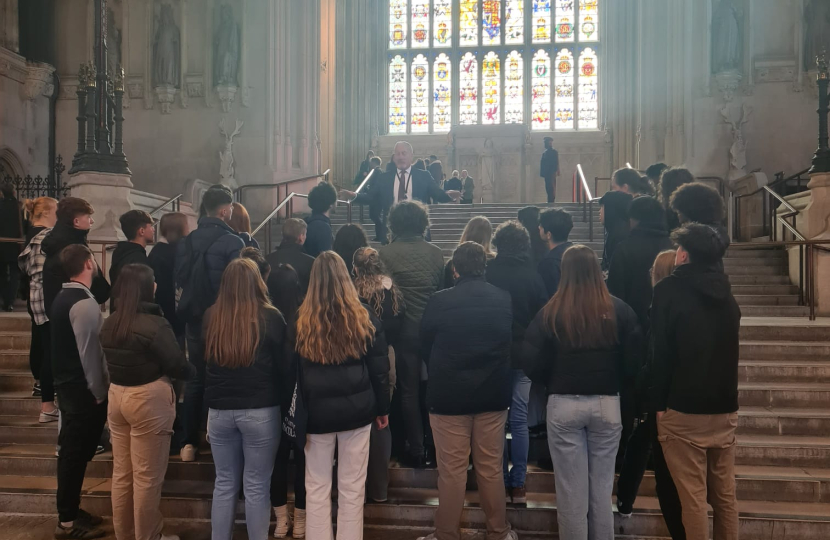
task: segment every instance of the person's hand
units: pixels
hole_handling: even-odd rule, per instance
[[[658,411],[656,414],[656,419],[658,423],[662,418],[666,411]]]
[[[376,418],[376,423],[378,430],[382,430],[388,427],[389,424],[388,415],[383,415],[385,416],[380,416]]]
[[[339,193],[340,198],[343,199],[352,199],[356,197],[357,195],[355,192],[343,189],[341,189]]]
[[[456,202],[460,199],[462,195],[460,191],[454,190],[450,190],[446,191],[446,194]]]

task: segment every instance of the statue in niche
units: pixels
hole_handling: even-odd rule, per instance
[[[216,86],[237,86],[240,50],[240,35],[239,28],[235,21],[232,7],[227,4],[223,4],[220,9],[220,21],[214,38],[214,81]]]
[[[738,12],[730,0],[721,0],[713,14],[712,23],[712,73],[718,73],[741,70],[742,48],[740,25]]]
[[[169,4],[162,4],[154,42],[153,55],[153,77],[155,86],[165,86],[178,87],[180,82],[180,32],[173,15],[173,6]]]
[[[237,188],[238,184],[234,176],[233,138],[239,134],[244,122],[237,119],[234,131],[229,134],[225,124],[224,117],[219,124],[220,131],[225,139],[225,146],[223,150],[219,152],[220,166],[220,182],[225,185],[233,189]]]
[[[121,52],[122,38],[122,33],[116,25],[115,12],[111,9],[107,9],[107,34],[106,38],[107,52],[107,72],[113,78],[118,72],[118,67],[122,65],[122,56]]]
[[[812,0],[805,8],[805,23],[804,70],[812,71],[816,69],[816,59],[824,51],[830,52],[830,4],[825,0]]]
[[[740,107],[734,107],[727,104],[719,110],[725,122],[730,126],[733,142],[730,148],[730,169],[728,174],[728,178],[730,182],[746,176],[746,151],[747,147],[746,142],[743,136],[743,127],[747,123],[752,112],[752,108],[744,104]]]

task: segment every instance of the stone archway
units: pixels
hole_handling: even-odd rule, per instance
[[[8,176],[13,178],[19,176],[24,176],[25,171],[22,162],[16,154],[9,147],[2,147],[0,150],[0,178],[4,179]]]

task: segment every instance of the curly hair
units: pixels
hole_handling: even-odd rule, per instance
[[[679,215],[682,223],[693,222],[716,226],[721,225],[724,217],[724,203],[722,197],[713,187],[697,182],[683,185],[675,191],[670,200],[671,209]]]
[[[308,206],[316,213],[325,213],[337,202],[337,192],[333,185],[326,182],[321,182],[310,191],[308,195]]]
[[[671,197],[677,189],[683,185],[695,182],[695,177],[688,169],[680,167],[674,167],[668,169],[663,172],[660,178],[659,189],[660,200],[666,209],[670,209],[670,201]]]
[[[423,236],[426,230],[429,226],[429,219],[428,208],[423,204],[417,201],[404,201],[395,205],[391,210],[388,217],[388,221],[389,227],[393,235],[397,237],[410,236]]]
[[[364,247],[357,250],[354,255],[354,284],[360,298],[366,301],[379,319],[382,315],[383,309],[382,303],[385,289],[383,279],[390,279],[376,249],[369,247]],[[402,294],[394,282],[389,290],[392,295],[392,307],[393,315],[399,314],[403,304]]]
[[[504,222],[497,227],[492,242],[497,250],[499,255],[511,256],[530,255],[530,250],[531,242],[529,234],[527,230],[519,221],[513,220]]]

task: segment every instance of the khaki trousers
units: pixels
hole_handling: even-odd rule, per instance
[[[127,387],[111,384],[109,391],[108,421],[110,426],[113,457],[112,496],[113,520],[116,538],[120,540],[157,540],[162,532],[163,519],[159,508],[162,486],[166,471],[175,416],[175,396],[171,383],[165,377],[148,384],[135,387]]]
[[[738,513],[736,495],[735,466],[736,430],[738,419],[737,413],[713,415],[694,415],[668,410],[658,422],[658,439],[661,443],[666,462],[676,485],[682,508],[682,518],[688,540],[710,540],[707,501],[713,508],[714,540],[736,540],[738,536]]]
[[[485,514],[487,533],[486,540],[503,540],[510,529],[506,519],[506,508],[505,489],[502,467],[507,411],[493,412],[459,416],[430,414],[430,421],[436,449],[438,472],[439,505],[436,511],[435,524],[435,535],[438,540],[460,540],[459,526],[464,505],[469,460],[471,448],[481,507]]]

